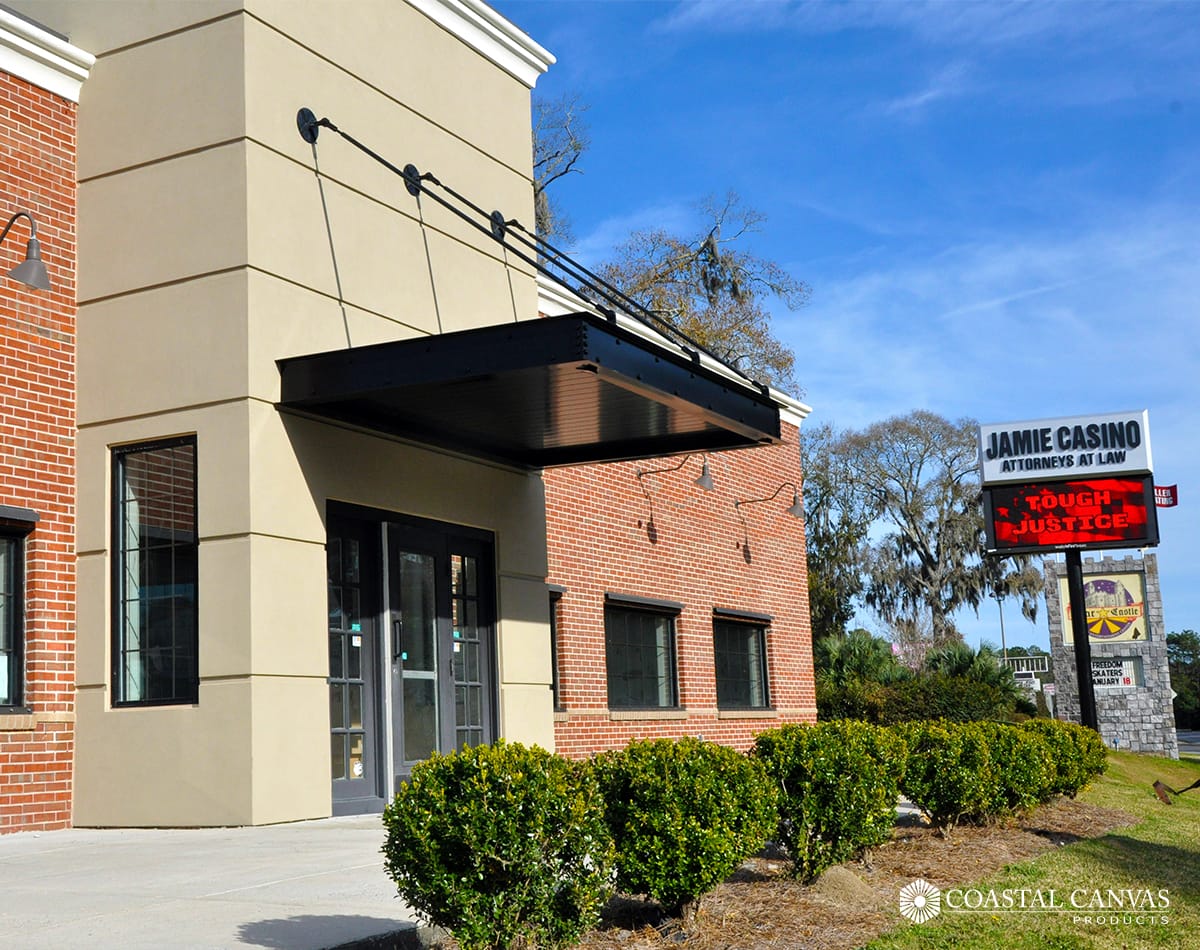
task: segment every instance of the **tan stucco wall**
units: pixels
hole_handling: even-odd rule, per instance
[[[307,105],[401,166],[410,161],[487,206],[531,223],[529,89],[400,0],[296,2],[61,3],[24,0],[14,5],[88,45],[99,55],[80,108],[79,526],[79,749],[76,779],[77,824],[261,824],[330,814],[324,523],[326,501],[334,499],[493,531],[497,541],[501,734],[553,746],[545,588],[544,498],[540,477],[290,416],[277,412],[278,358],[536,316],[536,288],[527,269],[510,272],[494,243],[426,200],[419,208],[400,180],[324,129],[315,154],[296,132],[296,109]],[[195,707],[109,708],[110,450],[116,444],[196,433],[199,540],[200,702]]]

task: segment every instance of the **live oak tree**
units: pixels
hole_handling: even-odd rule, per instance
[[[1025,617],[1035,619],[1043,579],[1027,559],[1011,558],[998,561],[985,558],[985,535],[977,470],[976,423],[968,419],[951,421],[928,411],[920,410],[878,422],[860,431],[847,430],[836,437],[833,455],[845,472],[845,491],[864,505],[873,525],[868,542],[859,548],[859,566],[863,579],[862,600],[888,623],[897,639],[920,649],[962,639],[952,617],[964,606],[977,610],[986,597],[997,595],[1017,600]],[[809,466],[808,483],[820,476]]]
[[[660,228],[636,231],[616,251],[616,256],[600,273],[610,283],[706,347],[714,355],[751,376],[769,382],[785,390],[796,390],[794,353],[774,335],[765,301],[774,298],[791,310],[800,307],[808,297],[809,289],[775,262],[745,250],[745,239],[759,228],[766,216],[745,206],[732,191],[720,202],[708,199],[700,207],[701,226],[690,234],[676,234]]]
[[[852,479],[844,443],[830,424],[805,425],[801,441],[810,614],[814,644],[825,638],[843,638],[856,612],[855,600],[863,593],[864,581],[862,569],[868,532],[874,516],[874,510]]]

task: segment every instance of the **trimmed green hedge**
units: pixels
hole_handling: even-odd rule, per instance
[[[537,748],[501,742],[472,748],[420,762],[385,811],[385,868],[407,903],[425,919],[450,931],[464,950],[494,950],[530,946],[556,948],[572,945],[598,921],[599,911],[611,893],[613,850],[597,788],[587,768]]]
[[[828,868],[888,839],[894,825],[898,786],[907,758],[907,745],[893,730],[861,722],[845,720],[815,725],[788,725],[761,733],[756,739],[755,751],[778,786],[780,798],[780,836],[793,861],[793,873],[804,880],[812,880]]]
[[[593,926],[614,885],[629,893],[650,895],[688,927],[700,897],[726,878],[775,831],[792,856],[796,876],[810,881],[830,866],[889,839],[901,791],[946,832],[960,822],[989,822],[1027,809],[1058,794],[1073,795],[1105,768],[1105,748],[1096,732],[1068,723],[1039,719],[1022,723],[922,721],[887,727],[851,720],[779,727],[758,735],[753,756],[697,739],[635,741],[622,750],[599,754],[588,763],[575,763],[541,750],[501,741],[421,762],[385,811],[385,868],[410,906],[425,919],[450,931],[465,950],[569,947]]]
[[[993,723],[914,722],[895,727],[908,742],[909,760],[900,790],[929,816],[934,824],[946,831],[963,821],[983,823],[1026,810],[1059,794],[1072,794],[1105,769],[1105,749],[1098,733],[1077,725],[1049,720],[1030,720],[1023,724]]]
[[[744,859],[759,850],[777,826],[775,791],[761,764],[728,747],[692,738],[634,741],[623,750],[603,753],[594,758],[592,768],[602,792],[609,830],[617,848],[617,887],[629,893],[650,895],[672,913],[688,919],[700,897],[730,875]]]

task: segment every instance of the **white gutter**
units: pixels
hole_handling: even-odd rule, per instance
[[[554,56],[517,27],[481,0],[407,0],[411,5],[439,25],[531,89],[556,60]]]
[[[95,62],[95,57],[45,29],[0,7],[0,70],[18,77],[74,103],[78,103],[81,88]]]

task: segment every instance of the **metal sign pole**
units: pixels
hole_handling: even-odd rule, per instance
[[[1091,654],[1087,622],[1081,554],[1077,548],[1066,551],[1067,580],[1077,676],[1081,724],[1099,732],[1091,665]]]

